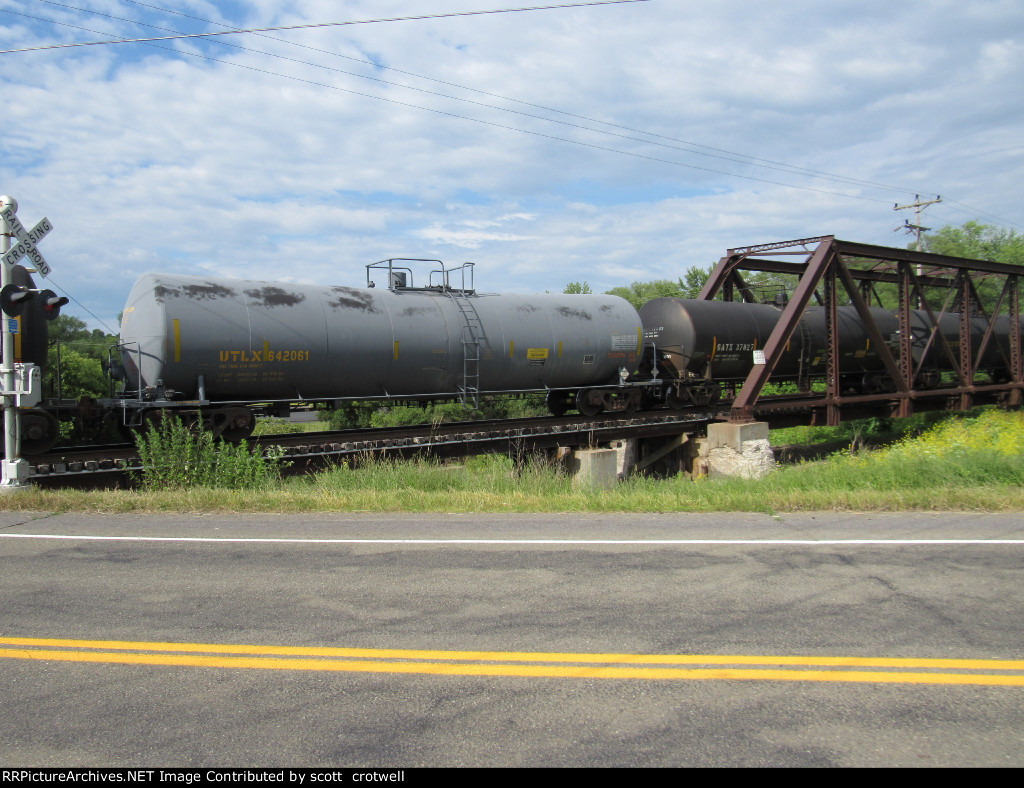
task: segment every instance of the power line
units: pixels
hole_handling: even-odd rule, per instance
[[[961,207],[959,208],[967,213],[989,219],[997,222],[1002,225],[1010,228],[1014,228],[1014,223],[1007,220],[960,202],[953,200],[947,199],[943,201],[948,204]]]
[[[809,174],[823,179],[854,186],[867,186],[906,193],[911,190],[795,166],[702,145],[607,122],[512,98],[386,66],[275,37],[263,35],[264,31],[270,31],[308,27],[317,27],[326,25],[305,25],[276,28],[231,29],[223,33],[249,32],[277,41],[348,59],[382,69],[389,70],[426,80],[529,106],[595,123],[724,153],[728,156],[720,156],[624,135],[523,112],[398,83],[276,54],[248,48],[222,41],[217,41],[223,45],[251,53],[269,56],[308,66],[316,67],[388,85],[497,110],[632,141],[656,145],[672,149],[778,171],[794,175]],[[745,180],[830,195],[888,204],[888,200],[794,184],[714,169],[603,146],[462,115],[455,113],[375,95],[273,71],[224,60],[211,56],[171,49],[153,42],[193,36],[182,34],[173,36],[145,39],[120,39],[113,43],[134,41],[167,50],[180,55],[187,55],[312,85],[450,117],[539,137],[646,160]],[[615,0],[615,2],[593,2],[552,6],[472,12],[468,14],[489,14],[613,4],[645,0]],[[46,3],[157,29],[165,29],[152,24],[117,17],[48,0],[40,0]],[[126,0],[137,5],[182,16],[209,24],[222,24],[157,6],[131,0]],[[36,20],[101,34],[83,27],[11,11],[6,12]],[[394,20],[368,20],[374,22],[468,15],[461,13],[436,15],[428,17],[411,17]],[[360,24],[368,22],[352,22],[348,23],[325,23],[329,25]],[[983,213],[967,206],[963,206],[979,214]],[[729,157],[741,157],[747,161]],[[1004,224],[1013,224],[996,219]],[[767,166],[776,163],[780,166]]]
[[[270,40],[353,61],[358,63],[498,99],[586,121],[691,147],[683,148],[646,139],[639,140],[623,135],[613,135],[627,139],[733,162],[794,174],[805,174],[848,185],[865,186],[906,194],[912,193],[914,189],[887,185],[748,155],[593,118],[447,81],[407,71],[273,36],[257,34]],[[360,78],[500,110],[533,118],[537,116],[445,94],[438,93],[369,76],[338,70],[336,71]],[[220,23],[136,0],[124,0],[135,5],[180,16],[207,24],[228,26]],[[234,45],[222,41],[218,43],[248,51],[334,71],[328,66]],[[539,119],[596,132],[610,134],[601,130],[564,123],[553,119],[540,117]],[[157,29],[163,29],[154,25],[122,19]],[[51,0],[40,0],[51,4],[62,5]],[[98,12],[86,12],[107,16]]]
[[[641,143],[795,175],[812,175],[820,179],[851,186],[867,186],[906,194],[912,190],[894,187],[795,166],[701,145],[595,119],[482,91],[455,83],[445,82],[409,72],[400,73],[551,112],[632,132],[718,152],[710,153],[619,133],[547,117],[409,85],[392,82],[381,78],[344,70],[321,64],[254,49],[223,41],[217,41],[222,45],[246,52],[275,58],[343,74],[389,86],[418,92],[547,122]],[[153,24],[119,17],[50,0],[38,0],[41,2],[111,19],[161,30],[170,30]],[[219,23],[144,3],[135,3],[148,8],[176,14],[209,24]],[[369,61],[337,55],[363,64],[377,66]],[[291,43],[286,40],[270,36],[261,36],[275,41]],[[299,44],[304,47],[326,54],[337,54]],[[393,70],[386,66],[380,66],[385,69]]]
[[[96,320],[106,330],[108,334],[115,335],[118,333],[111,330],[110,327],[84,304],[73,296],[73,295],[58,284],[54,280],[51,275],[47,283],[52,285],[58,290],[65,295],[72,301],[77,304]]]
[[[888,186],[819,171],[771,161],[720,149],[716,149],[683,140],[678,140],[668,137],[579,115],[514,99],[464,86],[427,77],[410,72],[400,71],[410,76],[435,82],[504,100],[510,101],[586,121],[645,135],[678,142],[685,145],[719,151],[721,155],[668,144],[649,139],[643,139],[612,131],[587,126],[481,102],[470,99],[429,90],[411,85],[406,85],[317,63],[297,59],[274,53],[266,52],[219,40],[217,43],[242,51],[276,58],[299,64],[323,69],[390,86],[436,96],[448,99],[560,125],[615,137],[625,140],[647,144],[727,161],[799,176],[811,175],[818,178],[845,185],[858,186],[868,186],[907,194],[909,189]],[[657,158],[652,160],[703,170],[708,172],[790,187],[808,189],[822,193],[868,199],[858,196],[784,183],[726,172]],[[133,24],[138,24],[160,30],[169,30],[150,23],[140,22],[73,6],[51,0],[40,0],[41,2]],[[222,24],[213,21],[187,15],[157,6],[141,3],[134,3],[145,7],[176,14],[209,24]],[[372,96],[354,91],[348,91],[358,95],[371,97],[416,108],[434,110],[377,96]],[[239,64],[217,58],[189,53],[178,53],[209,59],[213,61],[248,68]],[[342,55],[336,55],[347,59],[377,67],[377,65],[367,61]],[[300,44],[296,45],[326,54],[338,54]],[[265,73],[290,78],[300,79],[267,70],[261,70]],[[272,40],[287,43],[293,43],[286,40],[256,33]],[[53,21],[53,23],[85,30],[87,29],[65,23]],[[164,48],[152,41],[144,41],[147,45]],[[522,131],[526,133],[534,133],[508,126],[500,127]],[[347,89],[334,86],[325,86],[339,91]],[[573,140],[564,140],[576,144],[586,144]],[[453,117],[465,117],[452,113],[446,113]],[[384,69],[399,71],[386,66],[379,66]],[[615,150],[617,149],[599,148],[603,150]],[[310,82],[319,85],[323,83]],[[564,139],[558,137],[552,139]]]
[[[363,20],[317,23],[310,23],[295,25],[237,29],[190,34],[178,34],[171,36],[140,38],[131,38],[62,44],[44,45],[18,49],[0,50],[0,54],[8,54],[35,51],[129,43],[151,43],[160,41],[205,38],[228,35],[311,29],[408,21],[420,21],[433,19],[526,12],[631,3],[640,2],[647,2],[651,0],[591,0],[590,2],[503,9],[456,12]]]
[[[171,51],[177,54],[203,59],[272,76],[288,79],[302,83],[372,99],[506,130],[514,131],[555,141],[564,142],[607,152],[615,153],[654,162],[767,184],[824,194],[887,204],[887,200],[786,183],[752,176],[739,174],[622,150],[562,137],[462,115],[456,113],[362,92],[305,78],[229,61],[208,55],[171,49],[153,41],[141,41],[146,45]],[[40,20],[80,29],[85,29],[68,23]],[[10,11],[24,17],[28,15]]]

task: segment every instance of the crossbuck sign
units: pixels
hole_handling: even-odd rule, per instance
[[[10,250],[3,255],[2,262],[5,266],[13,265],[23,257],[27,256],[31,261],[39,275],[45,278],[51,273],[51,268],[35,245],[53,229],[52,225],[47,218],[41,219],[30,231],[26,230],[16,215],[13,207],[6,204],[0,212],[14,235],[15,240]]]

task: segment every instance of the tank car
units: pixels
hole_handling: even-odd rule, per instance
[[[720,382],[746,379],[754,363],[754,350],[763,349],[783,312],[773,305],[667,298],[658,298],[642,306],[640,313],[649,350],[643,365],[650,374],[662,375],[675,383],[667,389],[666,401],[673,406],[691,403],[705,404],[718,398]],[[837,308],[838,365],[844,387],[874,394],[891,386],[882,361],[854,307]],[[826,315],[823,307],[811,307],[804,312],[773,372],[773,380],[803,380],[826,373],[827,348]],[[929,342],[934,324],[926,311],[911,310],[912,350],[915,367],[922,369],[916,385],[927,389],[939,385],[941,372],[952,369],[937,342]],[[993,339],[986,348],[980,367],[998,381],[1007,374],[1005,358],[1009,358],[1010,321],[1007,317],[997,318]],[[898,315],[880,308],[871,308],[872,318],[889,347],[895,348],[899,339]],[[959,314],[945,314],[939,318],[939,330],[954,348],[959,345]],[[971,318],[971,346],[977,354],[989,325],[984,318]]]
[[[213,430],[230,438],[245,437],[255,424],[250,404],[363,398],[404,400],[455,397],[471,402],[483,393],[548,391],[552,409],[574,406],[591,411],[639,404],[639,395],[621,385],[640,360],[642,338],[641,317],[626,300],[612,296],[483,294],[472,287],[472,264],[448,270],[438,261],[391,260],[367,266],[367,287],[360,288],[156,274],[143,275],[130,293],[122,320],[122,363],[127,399],[135,400],[139,419],[160,407],[201,407]],[[424,286],[414,287],[412,267],[406,263],[436,264]],[[375,287],[383,277],[388,287]]]

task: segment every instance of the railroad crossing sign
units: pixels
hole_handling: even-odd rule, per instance
[[[41,277],[48,277],[52,270],[35,245],[53,229],[52,225],[45,216],[28,232],[17,217],[14,206],[4,205],[0,213],[13,234],[16,241],[9,251],[2,256],[2,263],[6,266],[13,265],[23,257],[27,256],[32,262]]]

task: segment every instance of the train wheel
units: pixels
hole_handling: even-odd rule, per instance
[[[576,399],[576,407],[580,414],[589,417],[597,416],[602,410],[603,406],[599,400],[593,396],[596,393],[588,389],[584,389],[577,392]]]
[[[53,447],[57,442],[60,436],[60,426],[58,420],[50,413],[34,408],[19,412],[21,424],[21,453],[27,456],[44,453]]]
[[[884,391],[882,375],[870,372],[866,372],[863,376],[860,387],[860,391],[867,394],[878,394]]]
[[[245,407],[220,408],[212,413],[211,424],[211,429],[215,437],[220,437],[231,443],[237,443],[251,436],[256,424],[254,415],[251,409]]]
[[[197,422],[197,411],[154,408],[141,413],[139,419],[140,431],[158,430],[169,425],[170,420],[175,420],[187,429],[193,429]]]
[[[679,391],[674,387],[670,387],[666,393],[665,401],[668,407],[674,410],[682,410],[688,403],[685,397],[680,395]]]
[[[547,408],[551,414],[557,417],[563,416],[569,408],[570,396],[569,392],[559,391],[548,391],[545,402]]]
[[[714,404],[720,399],[721,393],[720,386],[712,381],[705,381],[701,383],[691,386],[686,389],[686,393],[695,406],[704,407]]]

